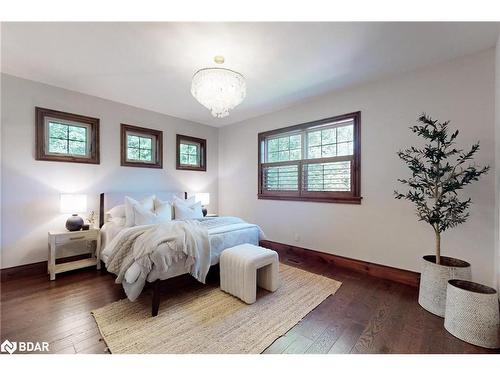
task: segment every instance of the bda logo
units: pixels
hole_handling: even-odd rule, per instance
[[[10,342],[9,340],[5,340],[1,345],[0,348],[1,352],[7,352],[11,354],[12,354],[16,351],[17,347],[17,343],[15,342]]]

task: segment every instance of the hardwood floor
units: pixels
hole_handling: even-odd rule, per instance
[[[443,319],[426,312],[418,305],[416,288],[354,272],[316,261],[308,260],[300,264],[290,263],[303,269],[337,279],[343,284],[336,294],[328,298],[283,336],[277,339],[264,353],[496,353],[500,352],[481,348],[460,341],[443,329]],[[1,282],[1,341],[8,339],[12,341],[49,341],[51,353],[106,353],[106,346],[89,311],[125,297],[121,285],[115,284],[113,275],[93,269],[86,269],[59,275],[55,281],[48,281],[48,276],[34,276]],[[186,284],[197,283],[191,276],[181,276],[166,286],[176,289]],[[218,276],[216,267],[209,275],[208,282],[217,286]],[[159,309],[168,304],[168,291],[164,291],[165,299]],[[288,263],[291,259],[281,259]]]

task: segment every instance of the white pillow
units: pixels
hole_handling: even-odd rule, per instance
[[[110,217],[112,218],[108,221],[113,224],[120,227],[124,227],[125,226],[125,222],[126,218],[124,217]]]
[[[173,207],[171,202],[166,201],[162,201],[156,198],[155,197],[154,204],[154,208],[155,214],[164,218],[168,218],[168,220],[172,220],[173,216]]]
[[[107,216],[108,214],[110,218],[123,218],[126,216],[125,209],[125,204],[123,204],[115,206],[106,212]]]
[[[187,199],[182,199],[176,196],[174,196],[173,204],[174,203],[178,203],[186,205],[193,205],[195,202],[196,204],[195,197],[196,196],[192,196]]]
[[[125,198],[125,213],[126,219],[125,226],[130,227],[134,226],[135,222],[134,214],[134,210],[133,205],[137,204],[141,205],[143,208],[152,212],[154,211],[154,200],[155,196],[154,195],[145,198],[139,202],[138,201],[127,196]]]
[[[181,203],[174,201],[175,220],[201,219],[203,218],[202,206],[200,201],[193,204],[189,205]]]
[[[163,222],[171,221],[171,210],[163,210],[163,212],[159,214],[151,211],[145,208],[140,204],[136,204],[133,206],[134,216],[134,225],[144,225],[155,224]]]

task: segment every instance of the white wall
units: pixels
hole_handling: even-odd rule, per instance
[[[98,98],[2,74],[1,101],[2,108],[1,119],[2,185],[1,198],[2,238],[1,247],[2,268],[47,260],[47,232],[52,229],[63,229],[66,216],[59,214],[59,193],[64,192],[80,192],[89,194],[89,209],[98,207],[98,193],[109,191],[201,191],[211,193],[209,211],[217,211],[218,175],[218,129]],[[38,161],[34,158],[35,105],[43,107],[100,118],[100,165]],[[164,137],[163,169],[120,167],[120,126],[121,122],[162,130]],[[191,135],[207,139],[207,172],[179,171],[175,170],[175,133]]]
[[[476,162],[494,167],[494,118],[495,58],[494,49],[479,54],[320,97],[286,109],[223,128],[219,131],[220,177],[219,183],[220,213],[241,216],[262,226],[269,239],[354,258],[412,270],[420,270],[420,256],[434,252],[434,234],[428,224],[417,222],[412,204],[393,199],[393,190],[400,187],[396,180],[408,176],[408,172],[396,155],[397,149],[413,144],[416,140],[408,128],[423,111],[440,120],[452,120],[452,126],[460,129],[459,143],[467,146],[479,139],[482,145]],[[259,132],[342,114],[362,110],[362,205],[355,205],[265,200],[257,200],[257,136]],[[471,261],[474,279],[489,285],[494,284],[494,171],[465,191],[473,200],[470,220],[457,229],[452,229],[444,234],[442,249],[444,254]]]
[[[496,166],[495,170],[496,174],[496,219],[495,224],[496,228],[495,245],[497,251],[496,256],[496,270],[497,290],[500,291],[500,34],[496,46],[496,58],[495,63],[496,71],[495,78],[496,76],[495,97],[495,135],[496,155],[495,153]]]
[[[2,192],[2,186],[1,182],[2,178],[2,168],[0,168],[0,246],[1,246],[2,240],[2,236],[1,232],[2,224],[1,216],[2,204],[1,196]],[[2,121],[0,121],[0,164],[1,166],[2,158]],[[2,58],[1,60],[2,55],[1,50],[2,50],[1,45],[2,41],[1,37],[2,27],[2,23],[0,23],[0,72],[2,69]],[[2,107],[1,103],[2,93],[1,87],[2,89],[2,76],[0,73],[0,120],[2,117]],[[0,249],[0,268],[1,270],[2,266],[1,247]]]

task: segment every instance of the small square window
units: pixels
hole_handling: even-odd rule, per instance
[[[122,145],[121,156],[121,165],[124,166],[142,167],[155,168],[162,168],[162,131],[123,124],[121,124]]]
[[[206,140],[177,134],[177,170],[189,170],[206,171]]]
[[[36,160],[44,160],[70,162],[77,162],[99,164],[99,140],[98,135],[99,123],[99,119],[36,107]]]

